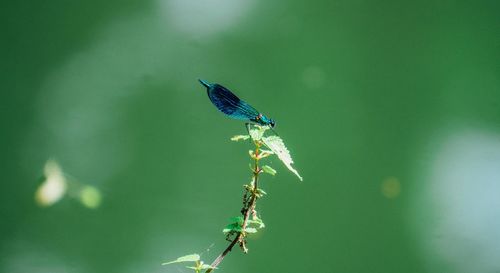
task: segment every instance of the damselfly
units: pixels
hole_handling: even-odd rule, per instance
[[[200,79],[199,82],[207,88],[207,92],[208,96],[213,104],[222,112],[231,118],[245,121],[265,126],[268,126],[272,129],[275,125],[275,121],[269,118],[261,113],[249,104],[239,98],[229,90],[223,86],[215,83],[212,84]]]

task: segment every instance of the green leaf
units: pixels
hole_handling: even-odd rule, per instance
[[[264,228],[265,226],[264,222],[262,221],[263,220],[257,217],[253,217],[255,218],[252,220],[248,220],[249,224],[257,225],[257,228]]]
[[[263,190],[259,188],[258,190],[257,188],[257,192],[261,195],[266,195],[267,193]]]
[[[198,254],[189,254],[191,255],[187,255],[180,257],[173,261],[162,263],[162,265],[166,265],[175,263],[188,262],[195,262],[200,260],[200,255]]]
[[[223,233],[236,232],[241,232],[243,223],[244,220],[242,216],[237,216],[229,219],[230,220],[230,224],[229,224],[223,229]]]
[[[207,264],[202,264],[200,267],[200,269],[204,270],[209,269],[217,269],[217,267],[212,267],[211,265]]]
[[[284,144],[283,140],[280,137],[276,136],[270,136],[268,137],[263,137],[262,140],[267,147],[277,155],[280,160],[284,163],[286,167],[300,179],[300,181],[303,181],[303,179],[296,170],[292,167],[293,161],[291,157],[290,153]]]
[[[230,220],[230,223],[235,223],[242,224],[244,219],[243,218],[242,216],[235,216],[237,217],[232,217],[228,220]]]
[[[262,166],[262,170],[265,172],[274,176],[277,172],[276,170],[271,167],[267,165],[263,165],[265,166]]]
[[[197,267],[187,266],[185,267],[191,269],[192,269],[196,271],[199,271],[209,269],[217,269],[217,267],[211,267],[210,265],[206,264],[201,264],[201,265]]]
[[[227,225],[223,230],[224,233],[235,232],[242,232],[243,218],[242,216],[236,216],[238,217],[233,217],[230,219],[232,223]],[[257,227],[246,227],[245,232],[250,233],[255,233],[257,232],[257,228],[261,228],[265,227],[265,226],[262,220],[256,216],[254,216],[253,219],[248,219],[247,221],[247,225],[253,225]]]
[[[256,194],[257,197],[260,198],[267,194],[266,192],[261,189],[257,189]]]
[[[248,135],[235,135],[237,136],[233,136],[231,139],[231,141],[235,141],[246,140],[250,138],[250,136]]]
[[[228,224],[223,230],[224,233],[233,232],[233,231],[236,232],[241,232],[242,230],[241,224],[237,223],[231,223],[233,224]]]
[[[246,233],[256,233],[257,231],[257,229],[252,227],[247,227],[245,230]]]
[[[272,151],[268,150],[261,149],[259,155],[259,156],[261,159],[269,156],[275,154]]]
[[[249,133],[251,138],[255,141],[260,141],[263,136],[265,131],[269,129],[267,128],[269,127],[265,126],[254,125],[250,128]]]

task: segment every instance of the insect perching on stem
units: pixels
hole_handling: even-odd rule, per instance
[[[212,84],[200,79],[199,82],[206,87],[208,96],[213,104],[222,112],[231,118],[246,121],[247,130],[249,131],[249,123],[259,124],[257,125],[268,126],[274,133],[275,122],[273,119],[269,118],[261,113],[249,104],[239,98],[229,90],[223,86],[216,83]]]

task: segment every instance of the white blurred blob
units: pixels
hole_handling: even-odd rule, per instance
[[[37,189],[35,193],[35,200],[37,204],[43,207],[51,206],[63,198],[66,194],[70,197],[77,198],[81,204],[90,209],[95,209],[99,207],[102,198],[100,191],[96,187],[84,184],[74,179],[67,179],[60,165],[53,159],[47,161],[44,167],[44,180],[40,186]]]
[[[237,22],[250,8],[254,1],[252,0],[158,0],[163,16],[168,20],[167,23],[175,26],[179,30],[189,34],[200,35],[209,35],[224,30]]]
[[[418,231],[426,255],[429,261],[443,263],[452,268],[453,272],[500,272],[500,135],[495,135],[482,132],[468,132],[450,136],[440,143],[433,161],[428,183],[422,185],[422,191],[415,204],[418,208],[419,215],[424,216],[415,223],[421,227]]]
[[[326,77],[325,73],[322,68],[321,68],[317,66],[308,66],[310,67],[306,67],[302,73],[302,80],[305,86],[310,89],[314,89],[318,88],[323,87],[326,81]]]
[[[45,179],[41,185],[38,188],[35,194],[35,199],[37,203],[41,206],[51,206],[62,198],[66,192],[67,186],[66,180],[62,171],[59,165],[56,161],[52,160],[48,160],[44,168],[44,173]]]

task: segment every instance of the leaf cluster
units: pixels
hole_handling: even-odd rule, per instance
[[[249,130],[249,135],[238,135],[231,138],[232,141],[248,140],[250,138],[254,141],[268,148],[270,150],[262,150],[260,154],[256,156],[252,151],[249,152],[251,157],[254,159],[261,159],[267,157],[271,155],[276,155],[281,162],[294,174],[298,177],[301,182],[303,179],[298,172],[292,165],[294,162],[291,156],[289,151],[285,145],[282,139],[277,135],[265,136],[265,132],[270,128],[266,126],[253,125]],[[267,173],[274,175],[276,174],[276,170],[268,166],[263,166],[263,170]]]
[[[215,267],[211,267],[209,264],[205,264],[201,259],[200,255],[198,254],[192,254],[188,255],[182,256],[175,260],[163,263],[161,264],[163,265],[167,265],[171,264],[188,262],[192,262],[195,264],[192,266],[187,266],[185,267],[193,270],[197,273],[198,273],[204,270],[211,269],[215,269]]]

